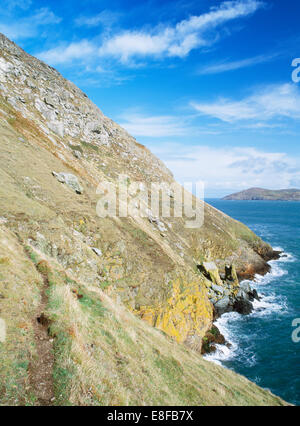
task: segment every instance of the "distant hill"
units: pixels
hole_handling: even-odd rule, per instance
[[[300,189],[289,189],[275,190],[271,190],[260,188],[249,188],[251,189],[244,190],[224,197],[223,200],[263,200],[284,201],[300,201]]]

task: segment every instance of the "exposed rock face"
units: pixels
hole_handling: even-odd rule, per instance
[[[215,312],[215,316],[218,317],[227,312],[235,311],[241,314],[246,315],[251,313],[253,309],[252,303],[254,299],[259,300],[259,297],[256,290],[251,288],[250,284],[245,281],[239,283],[236,271],[234,265],[225,265],[225,274],[220,274],[214,262],[203,262],[198,268],[208,280],[206,284],[208,291],[208,297],[214,306]],[[214,284],[218,281],[218,285]]]
[[[229,312],[233,310],[232,306],[232,302],[228,296],[225,297],[217,301],[214,305],[216,309],[219,316],[227,312]]]
[[[251,313],[253,309],[253,306],[250,301],[249,301],[242,296],[236,299],[233,306],[234,310],[243,315],[247,315]]]
[[[143,195],[153,182],[170,184],[174,183],[172,175],[162,162],[118,125],[104,115],[79,88],[65,79],[54,69],[27,54],[0,34],[0,175],[2,183],[0,190],[0,209],[1,225],[16,232],[22,244],[34,248],[90,288],[100,288],[117,301],[121,302],[134,313],[176,339],[201,351],[202,337],[211,326],[213,318],[213,304],[223,310],[228,300],[233,301],[239,289],[237,277],[245,277],[268,268],[266,261],[273,257],[273,250],[245,226],[206,204],[203,205],[205,216],[204,225],[197,229],[187,229],[183,218],[158,218],[149,210],[145,217],[97,217],[96,207],[100,197],[96,190],[101,181],[116,183],[122,173],[128,176],[127,183],[140,182],[139,191]],[[169,199],[173,200],[175,194],[170,190]],[[129,199],[134,202],[134,196],[129,192]],[[235,265],[236,270],[225,265]],[[221,279],[219,271],[226,277]]]
[[[220,332],[216,326],[213,326],[206,334],[203,340],[205,340],[204,341],[201,352],[204,354],[210,353],[216,351],[216,344],[224,345],[226,342],[224,337]]]
[[[219,273],[218,269],[215,263],[211,261],[212,262],[203,262],[203,264],[199,265],[198,264],[198,269],[202,272],[204,276],[214,283],[215,288],[222,286],[222,282]]]
[[[60,183],[63,183],[70,187],[73,190],[78,194],[82,194],[83,190],[79,182],[77,177],[70,173],[57,173],[53,171],[52,174]]]

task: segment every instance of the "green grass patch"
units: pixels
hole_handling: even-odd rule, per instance
[[[97,145],[93,145],[93,144],[82,141],[81,140],[81,145],[87,149],[89,150],[93,150],[93,151],[97,152],[99,151],[99,147]]]
[[[54,346],[54,352],[55,360],[53,372],[54,385],[54,389],[56,400],[56,405],[71,405],[69,398],[72,383],[72,379],[74,372],[74,365],[72,365],[70,360],[68,360],[67,355],[71,352],[72,341],[70,337],[66,333],[62,331],[56,334]]]
[[[104,314],[106,310],[103,306],[101,302],[101,301],[98,300],[91,297],[87,295],[82,295],[84,296],[80,299],[79,300],[80,304],[92,314],[98,316],[103,317]]]

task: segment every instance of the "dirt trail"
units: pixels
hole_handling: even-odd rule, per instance
[[[34,325],[35,341],[37,353],[37,359],[35,359],[30,363],[29,370],[29,377],[31,390],[37,399],[36,405],[48,406],[53,405],[55,400],[54,396],[53,375],[53,366],[54,362],[53,349],[53,339],[49,338],[48,330],[50,323],[44,314],[48,302],[47,291],[49,284],[47,276],[40,273],[44,281],[44,285],[41,294],[41,302],[38,308],[36,318],[34,318]]]

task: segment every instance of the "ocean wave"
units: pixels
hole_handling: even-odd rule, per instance
[[[240,346],[241,342],[249,337],[240,333],[241,322],[245,320],[245,317],[235,312],[231,312],[225,314],[218,318],[215,324],[223,335],[230,346],[222,345],[216,345],[216,351],[210,354],[205,355],[204,358],[219,365],[224,366],[225,361],[230,361],[237,359],[247,365],[252,366],[256,364],[256,359],[255,354],[249,348],[242,350]],[[284,262],[291,262],[295,259],[293,255],[285,252],[279,247],[275,250],[282,251],[284,256],[279,259],[270,261],[271,270],[263,276],[256,275],[254,281],[246,280],[249,284],[259,292],[260,300],[254,300],[253,305],[253,311],[248,317],[257,318],[261,318],[277,314],[284,314],[288,312],[287,299],[282,296],[278,296],[273,293],[265,294],[261,294],[262,287],[266,286],[266,293],[268,292],[268,285],[274,280],[289,273],[279,265]]]
[[[274,293],[269,295],[260,295],[260,301],[254,300],[253,305],[254,310],[249,316],[258,317],[264,317],[272,315],[275,313],[279,313],[284,314],[288,312],[288,308],[286,298],[282,296],[276,296]]]
[[[282,267],[281,263],[289,263],[294,262],[297,260],[295,256],[289,252],[285,252],[281,247],[274,247],[273,249],[276,251],[280,251],[282,252],[279,259],[272,260],[267,263],[271,266],[270,271],[263,275],[256,274],[253,281],[249,281],[253,286],[256,290],[258,288],[254,284],[259,284],[260,286],[269,284],[272,281],[277,278],[288,274],[288,271]]]
[[[246,365],[250,367],[254,366],[257,362],[255,353],[249,349],[248,344],[246,349],[242,349],[242,341],[247,339],[248,336],[239,333],[240,329],[239,324],[246,318],[235,312],[231,312],[223,315],[215,322],[215,324],[224,336],[228,345],[216,345],[216,351],[204,356],[206,360],[222,366],[226,366],[226,362],[230,361],[237,360],[245,366]]]
[[[239,314],[235,312],[232,312],[224,314],[219,318],[214,323],[224,337],[226,341],[230,346],[216,344],[216,351],[205,355],[204,358],[209,361],[213,362],[219,365],[223,365],[223,362],[233,359],[235,357],[238,350],[238,343],[235,338],[234,333],[230,325],[231,322],[236,322],[239,318]]]
[[[257,290],[256,283],[260,286],[266,285],[273,281],[273,280],[288,274],[288,271],[284,269],[278,264],[279,260],[280,259],[276,260],[273,260],[267,263],[271,266],[271,270],[264,275],[262,275],[256,274],[253,281],[249,281]]]
[[[280,257],[277,261],[282,263],[289,262],[293,262],[297,261],[297,258],[292,254],[287,252],[283,252]]]

